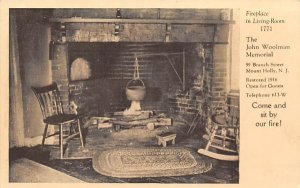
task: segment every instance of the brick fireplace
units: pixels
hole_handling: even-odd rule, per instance
[[[87,118],[93,116],[102,116],[108,113],[125,110],[130,104],[124,93],[126,84],[133,76],[134,53],[139,55],[141,77],[145,82],[148,94],[142,104],[142,108],[146,110],[153,110],[178,114],[185,116],[193,116],[204,102],[213,109],[216,106],[223,105],[225,101],[227,73],[229,24],[226,24],[229,16],[229,10],[213,9],[186,9],[182,10],[168,9],[121,9],[123,19],[136,19],[136,23],[97,22],[98,19],[116,19],[116,9],[93,9],[86,11],[79,9],[59,9],[54,11],[52,34],[53,47],[52,74],[52,80],[57,82],[62,95],[63,103],[66,110],[70,101],[75,101],[79,107],[79,112]],[[70,80],[70,69],[75,56],[94,57],[91,61],[91,67],[92,75],[91,79],[81,80]],[[177,20],[177,23],[166,23],[162,21],[147,23],[138,23],[138,20]],[[181,53],[185,55],[173,56],[152,56],[144,57],[145,54],[160,54]],[[203,78],[202,92],[195,92],[195,86]],[[203,20],[203,23],[187,23],[192,19]],[[76,19],[76,22],[68,22],[67,19]],[[120,28],[116,34],[116,25]],[[95,19],[95,22],[90,22],[89,19]],[[203,75],[203,67],[205,67],[205,75]],[[199,57],[200,50],[203,58]],[[207,20],[215,20],[211,23]],[[168,58],[172,60],[172,66]]]

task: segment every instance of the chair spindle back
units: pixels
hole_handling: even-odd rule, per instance
[[[239,97],[237,96],[228,96],[227,99],[227,107],[228,121],[229,125],[235,127],[239,127],[240,112],[239,103]]]
[[[62,103],[59,91],[56,83],[54,83],[52,84],[47,86],[39,87],[32,87],[32,89],[39,102],[41,109],[44,120],[45,119],[54,115],[57,115],[65,113],[64,112]]]

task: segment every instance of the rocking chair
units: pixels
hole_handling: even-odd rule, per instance
[[[239,105],[230,105],[226,103],[227,108],[222,112],[217,113],[211,116],[209,123],[210,126],[207,129],[207,134],[202,137],[208,141],[204,149],[198,149],[198,153],[220,160],[235,161],[239,160]],[[220,151],[224,153],[218,153],[217,151]]]
[[[40,105],[43,117],[43,120],[45,124],[45,127],[42,142],[42,147],[44,147],[45,139],[59,134],[60,156],[61,159],[63,159],[64,151],[64,141],[66,142],[70,139],[78,135],[79,133],[80,138],[81,146],[84,147],[82,134],[79,117],[77,114],[68,114],[64,113],[63,107],[59,91],[56,83],[47,86],[41,87],[31,87],[36,96]],[[59,126],[59,131],[53,134],[48,135],[48,124],[52,125]],[[78,126],[76,131],[73,129],[75,124]],[[70,129],[67,131],[64,130],[64,126]]]

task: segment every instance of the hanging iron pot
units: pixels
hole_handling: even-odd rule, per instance
[[[129,81],[126,86],[126,95],[128,100],[133,101],[139,101],[144,99],[146,92],[146,88],[144,83],[141,79],[137,78]]]

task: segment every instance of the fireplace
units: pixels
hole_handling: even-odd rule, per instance
[[[101,20],[106,18],[110,19],[115,9],[105,9],[106,15],[98,15],[99,11],[93,10],[85,12],[80,9],[72,9],[72,14],[67,9],[63,15],[60,9],[54,12],[52,35],[52,40],[55,41],[54,48],[54,58],[52,62],[52,79],[57,82],[62,92],[65,107],[73,100],[78,106],[79,113],[83,114],[86,118],[93,116],[101,116],[118,111],[123,111],[131,105],[125,96],[126,83],[133,78],[135,57],[137,57],[140,67],[140,76],[147,88],[145,99],[141,102],[142,110],[154,110],[159,112],[179,114],[187,117],[195,115],[199,111],[199,107],[205,103],[212,108],[216,106],[224,105],[226,92],[227,64],[227,56],[229,29],[228,11],[219,9],[215,10],[197,10],[191,9],[184,12],[173,9],[162,9],[158,19],[153,15],[156,10],[152,9],[142,12],[138,9],[122,10],[122,15],[128,18],[119,20]],[[93,12],[98,12],[93,23],[88,16]],[[77,65],[79,72],[74,71]],[[76,14],[81,15],[78,20]],[[134,21],[128,22],[129,18]],[[119,32],[115,33],[117,27]]]

